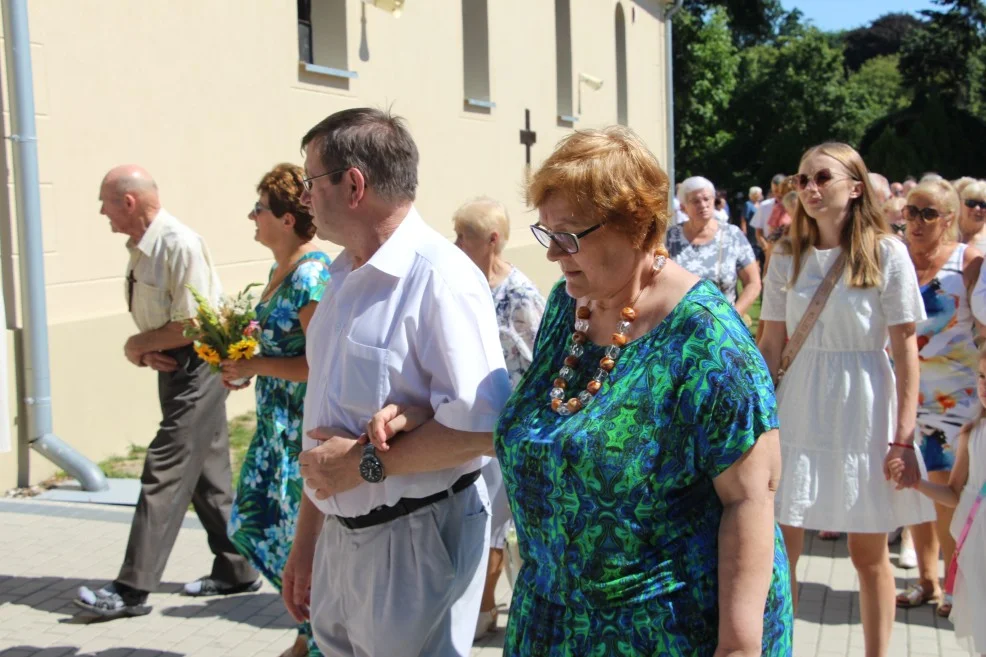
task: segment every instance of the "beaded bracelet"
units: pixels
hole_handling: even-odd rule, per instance
[[[893,442],[889,444],[891,445],[889,446],[895,446],[899,447],[913,450],[915,449],[913,444],[906,444],[897,442]]]

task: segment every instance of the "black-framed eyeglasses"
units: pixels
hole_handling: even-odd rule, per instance
[[[975,209],[977,208],[981,209],[986,210],[986,200],[979,200],[970,198],[964,201],[965,206],[971,209]]]
[[[914,205],[905,205],[902,211],[905,221],[912,222],[920,219],[924,224],[937,222],[941,217],[941,213],[936,209],[931,207],[919,208]]]
[[[906,225],[900,224],[891,224],[891,228],[895,234],[902,235],[906,232]]]
[[[599,223],[591,227],[578,233],[564,232],[554,232],[549,230],[538,224],[530,225],[532,232],[540,244],[546,248],[549,248],[553,241],[562,251],[568,254],[575,254],[579,252],[579,239],[583,238],[604,225],[603,223]]]
[[[252,211],[251,209],[250,215],[255,217],[264,211],[271,211],[271,208],[264,205],[258,201],[254,205]]]
[[[329,176],[347,171],[351,167],[348,166],[317,175],[302,179],[302,183],[306,191],[310,192],[313,186],[312,181],[322,177]]]

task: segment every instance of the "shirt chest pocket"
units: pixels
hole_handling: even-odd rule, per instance
[[[388,389],[388,350],[367,346],[346,338],[342,345],[343,352],[341,362],[341,384],[336,393],[340,406],[350,413],[366,420],[383,407]]]
[[[169,290],[165,288],[155,287],[139,281],[134,281],[132,305],[132,312],[136,323],[143,331],[152,330],[159,328],[170,321],[171,300]]]

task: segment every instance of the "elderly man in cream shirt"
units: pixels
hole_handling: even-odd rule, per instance
[[[285,604],[297,619],[309,618],[321,652],[338,657],[444,657],[470,654],[485,577],[490,531],[489,499],[479,472],[492,450],[492,429],[510,391],[488,282],[466,255],[424,222],[413,206],[417,181],[418,151],[402,120],[382,111],[364,108],[340,111],[317,124],[304,138],[307,193],[319,236],[346,247],[330,268],[331,277],[308,329],[309,378],[303,426],[308,433],[300,460],[306,487],[293,548],[283,575]],[[418,408],[425,412],[380,450],[359,437],[384,406],[391,409]]]
[[[114,168],[104,178],[100,189],[101,213],[108,218],[112,232],[125,234],[130,255],[125,282],[125,298],[138,332],[127,340],[123,352],[132,365],[157,371],[162,420],[157,434],[148,447],[141,479],[141,488],[123,564],[115,581],[97,591],[81,586],[75,603],[88,612],[103,617],[141,616],[151,611],[146,599],[157,587],[190,501],[195,508],[215,557],[210,575],[185,585],[187,595],[211,595],[256,590],[261,582],[247,560],[237,553],[226,532],[232,499],[229,449],[225,405],[226,393],[220,381],[196,355],[189,340],[182,335],[183,321],[195,316],[197,304],[186,286],[190,285],[215,302],[222,291],[203,239],[162,208],[156,184],[148,172],[134,164]]]

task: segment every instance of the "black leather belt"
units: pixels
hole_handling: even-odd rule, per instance
[[[454,482],[450,490],[444,490],[423,498],[402,498],[395,505],[380,507],[363,516],[350,518],[337,516],[337,520],[348,529],[360,529],[386,523],[447,498],[464,490],[477,481],[481,472],[477,470],[464,475]]]

